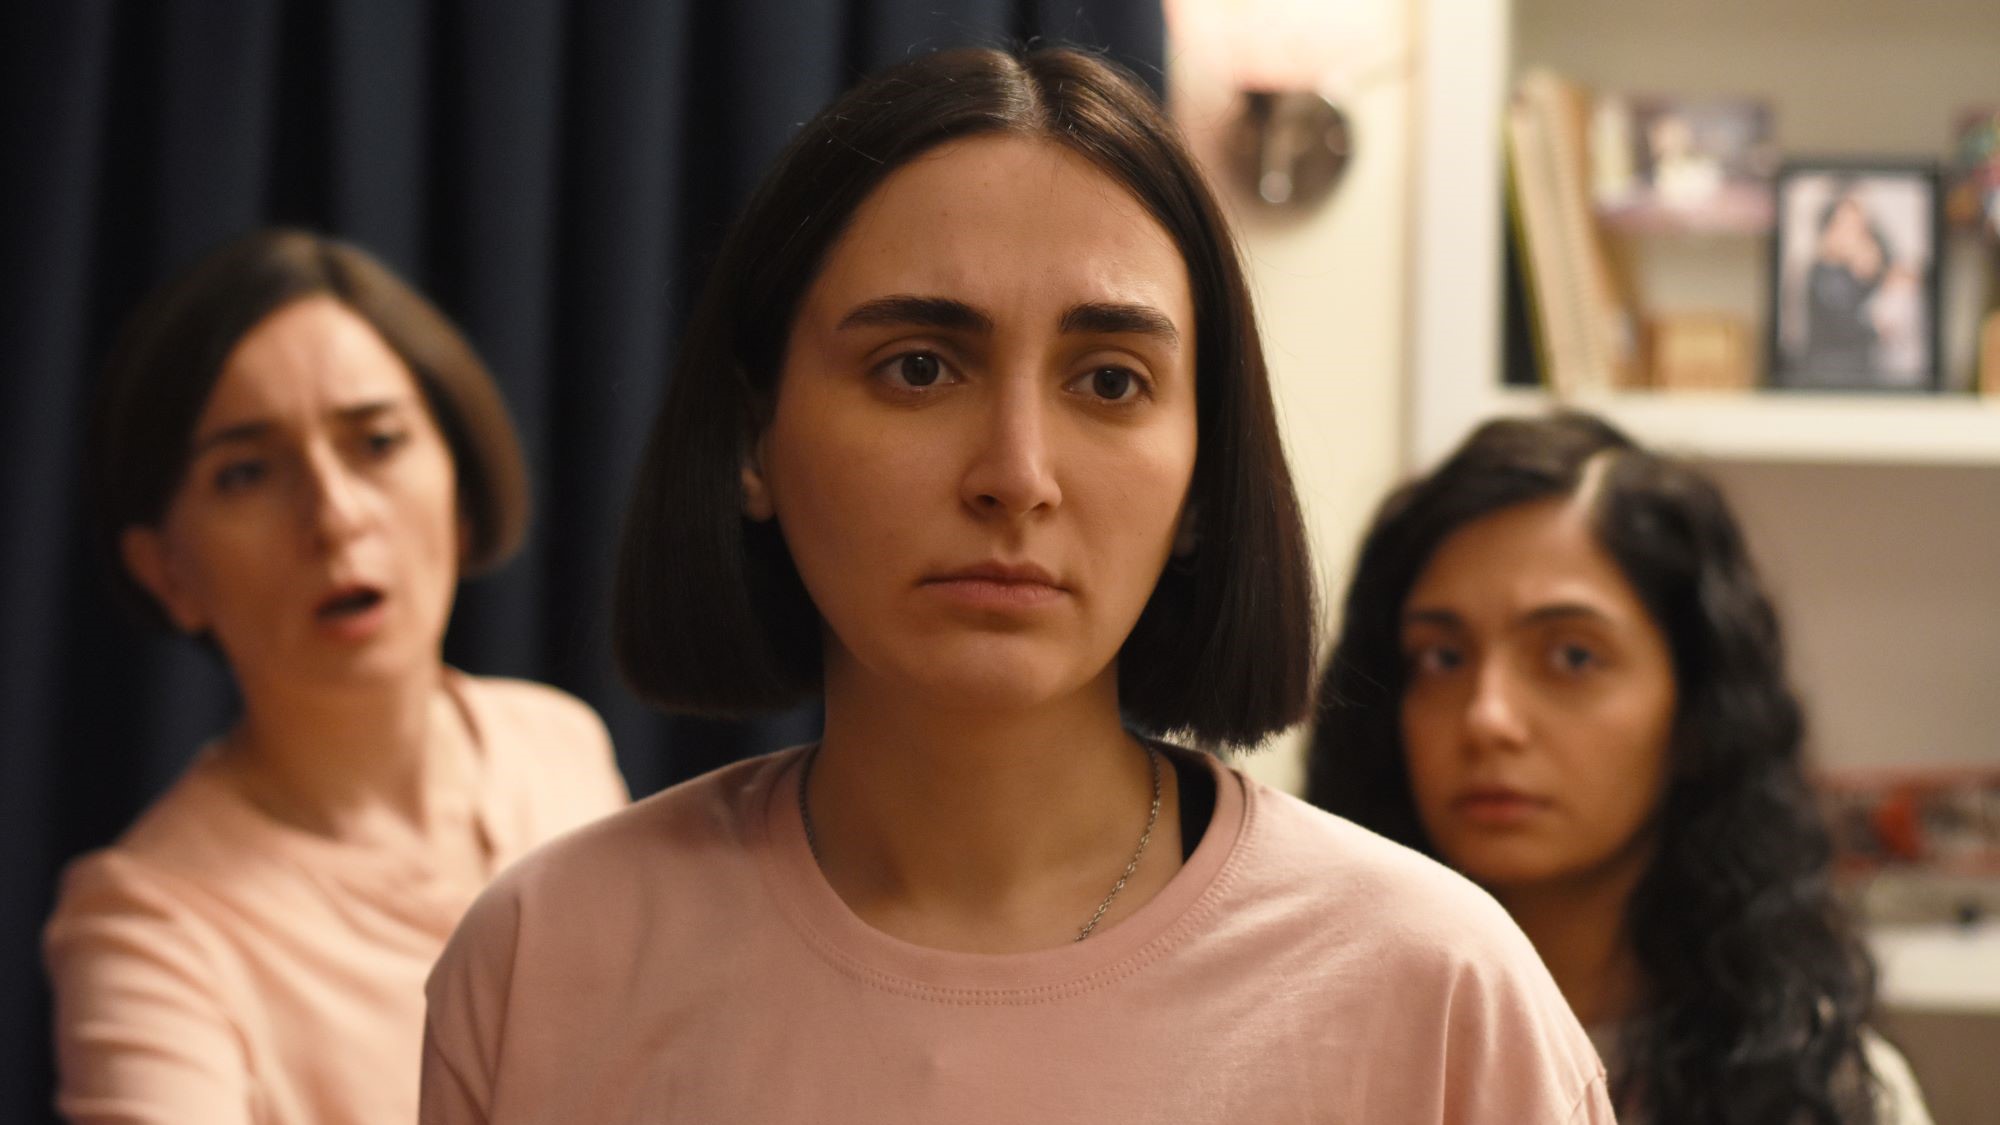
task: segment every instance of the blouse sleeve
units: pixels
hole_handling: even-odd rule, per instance
[[[517,919],[520,913],[510,885],[503,879],[477,899],[442,952],[426,983],[427,1008],[421,1070],[420,1125],[484,1125],[493,1119],[493,1102],[510,995]]]
[[[1486,899],[1463,915],[1465,944],[1450,953],[1454,961],[1442,1007],[1440,1121],[1468,1125],[1511,1125],[1518,1122],[1559,1122],[1563,1125],[1613,1125],[1615,1119],[1603,1064],[1556,985],[1528,943],[1496,905]]]
[[[44,935],[44,951],[55,999],[54,1037],[59,1073],[57,1109],[74,1123],[249,1123],[252,1089],[243,1038],[218,997],[214,952],[198,919],[178,900],[173,879],[111,852],[79,860],[66,877],[63,892]]]

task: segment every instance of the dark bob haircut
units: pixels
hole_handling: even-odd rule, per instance
[[[1485,423],[1434,472],[1399,489],[1384,502],[1360,550],[1338,641],[1320,687],[1307,793],[1312,802],[1428,854],[1436,855],[1419,822],[1406,769],[1400,725],[1404,676],[1400,620],[1409,592],[1440,545],[1461,528],[1504,509],[1543,500],[1585,497],[1596,537],[1668,640],[1677,692],[1668,781],[1655,817],[1657,848],[1627,907],[1626,923],[1644,979],[1646,1010],[1624,1028],[1616,1100],[1658,1122],[1872,1122],[1860,1033],[1872,1008],[1873,971],[1831,889],[1831,842],[1802,770],[1802,712],[1786,677],[1778,620],[1723,496],[1708,479],[1679,462],[1647,452],[1613,427],[1584,413]]]
[[[971,48],[918,57],[865,81],[807,123],[778,160],[728,234],[683,336],[670,387],[645,449],[626,525],[616,586],[615,643],[624,674],[641,695],[670,710],[721,715],[757,713],[791,705],[821,688],[821,624],[775,527],[743,516],[739,474],[746,450],[771,411],[795,315],[826,254],[862,200],[892,172],[937,146],[956,139],[1001,134],[1045,140],[1078,153],[1133,194],[1173,238],[1188,269],[1196,321],[1197,458],[1189,493],[1199,544],[1195,556],[1167,568],[1118,658],[1121,707],[1134,725],[1220,744],[1246,744],[1302,718],[1309,695],[1316,619],[1310,565],[1296,496],[1286,467],[1248,291],[1226,222],[1179,136],[1138,80],[1103,59],[1064,48],[1024,54]]]
[[[300,229],[264,229],[240,237],[211,252],[150,294],[127,320],[113,345],[96,406],[90,469],[98,553],[129,600],[157,623],[167,624],[154,602],[125,573],[118,540],[128,527],[159,525],[187,470],[194,428],[228,358],[244,337],[273,313],[299,300],[318,295],[332,297],[372,327],[409,370],[452,455],[458,483],[458,505],[469,534],[460,572],[474,574],[499,565],[519,546],[529,517],[529,488],[513,425],[488,371],[464,337],[436,307],[370,255],[355,246]]]

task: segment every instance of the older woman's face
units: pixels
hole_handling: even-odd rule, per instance
[[[1402,611],[1402,640],[1406,669],[1401,728],[1420,822],[1443,859],[1506,899],[1509,890],[1551,886],[1637,869],[1649,848],[1651,818],[1662,797],[1677,693],[1667,641],[1617,566],[1597,542],[1581,504],[1555,500],[1515,506],[1468,524],[1443,542],[1418,578]]]
[[[128,566],[183,630],[211,632],[240,679],[308,686],[398,676],[436,664],[457,578],[460,543],[454,464],[410,370],[367,323],[334,299],[317,295],[283,306],[247,333],[232,351],[194,427],[188,469],[159,527],[128,529],[123,545]]]
[[[1147,601],[1172,550],[1196,459],[1195,324],[1187,272],[1173,240],[1131,195],[1081,157],[1049,142],[993,136],[950,143],[893,172],[860,206],[803,300],[787,349],[773,416],[744,475],[749,514],[776,518],[803,581],[825,621],[828,684],[866,677],[966,707],[1019,707],[1111,681],[1116,655]]]

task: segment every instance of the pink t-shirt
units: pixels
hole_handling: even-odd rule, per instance
[[[657,795],[523,860],[475,903],[429,980],[421,1121],[427,1124],[565,1122],[1104,1122],[1575,1125],[1612,1121],[1599,1060],[1527,941],[1491,898],[1442,866],[1218,765],[1215,817],[1186,865],[1158,895],[1118,924],[1076,945],[1016,955],[965,954],[918,947],[869,928],[824,881],[809,853],[794,797],[798,750],[729,767]]]
[[[424,1005],[422,984],[440,948],[485,881],[446,876],[416,855],[338,843],[287,826],[261,813],[220,771],[210,749],[116,843],[71,865],[44,940],[55,995],[60,1111],[73,1122],[226,1125],[381,1125],[415,1120]],[[479,756],[478,789],[469,803],[496,870],[541,842],[628,803],[602,724],[586,704],[546,686],[450,674],[446,681],[469,721]]]

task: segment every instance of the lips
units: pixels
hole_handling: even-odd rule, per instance
[[[1521,825],[1551,808],[1553,804],[1548,799],[1504,786],[1476,786],[1458,795],[1452,802],[1453,810],[1468,822],[1487,827],[1511,827]]]
[[[987,561],[942,572],[927,577],[919,584],[922,588],[956,606],[985,615],[996,614],[1009,615],[1050,605],[1071,594],[1052,572],[1033,563]]]
[[[385,596],[380,588],[365,584],[348,584],[337,588],[318,603],[314,611],[316,617],[322,621],[331,622],[357,617],[365,614],[381,604]]]

